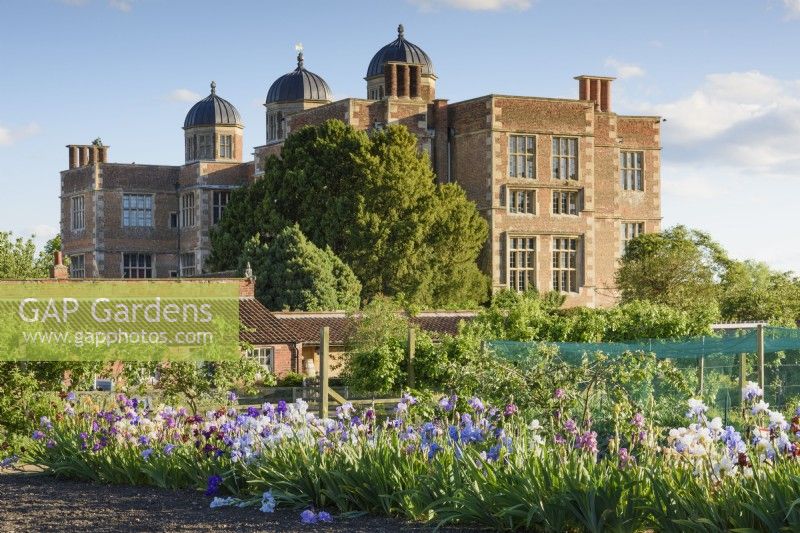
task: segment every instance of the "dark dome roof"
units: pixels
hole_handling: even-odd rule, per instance
[[[270,87],[266,100],[266,104],[281,102],[303,100],[330,100],[332,92],[328,85],[322,77],[305,69],[302,51],[298,55],[298,65],[296,69],[278,78]]]
[[[423,74],[434,74],[433,63],[427,54],[418,46],[405,39],[403,25],[398,25],[398,35],[397,39],[386,45],[377,52],[370,62],[366,77],[370,77],[383,74],[383,67],[386,62],[392,61],[416,64],[421,65]]]
[[[238,110],[228,101],[216,95],[216,84],[212,80],[211,85],[211,94],[198,102],[190,109],[186,116],[184,124],[184,128],[188,128],[196,126],[231,125],[242,125],[242,121]]]

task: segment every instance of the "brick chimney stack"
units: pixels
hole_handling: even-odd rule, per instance
[[[51,270],[50,277],[54,279],[69,279],[69,270],[66,265],[63,264],[63,256],[61,251],[54,251],[54,264]]]
[[[93,144],[89,145],[67,145],[68,151],[68,155],[69,169],[77,168],[97,163],[106,163],[108,160],[108,151],[109,147],[102,145]]]
[[[579,85],[579,99],[593,101],[596,109],[602,112],[611,112],[611,82],[616,78],[610,77],[593,76],[584,75],[575,77]]]

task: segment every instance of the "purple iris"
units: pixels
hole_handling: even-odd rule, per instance
[[[223,483],[223,478],[220,476],[215,474],[208,478],[207,486],[207,490],[205,491],[205,495],[210,497],[216,495],[218,491],[219,487]]]
[[[496,445],[492,446],[487,453],[487,458],[492,461],[497,461],[502,447],[499,443]]]
[[[332,522],[333,520],[332,516],[328,513],[324,511],[320,511],[317,516],[317,520],[320,522]]]
[[[45,433],[39,430],[37,430],[33,432],[32,437],[34,440],[41,440],[45,438]]]
[[[318,518],[316,514],[311,510],[306,510],[301,513],[300,517],[302,524],[312,524],[316,523]]]
[[[442,450],[441,446],[435,443],[432,443],[428,451],[428,455],[427,456],[428,460],[430,460],[434,459],[437,453]]]
[[[481,412],[485,410],[485,407],[482,401],[477,397],[472,397],[468,402],[468,404],[473,410],[477,412]]]
[[[285,415],[288,409],[287,404],[284,400],[280,400],[277,405],[276,412],[281,415]]]

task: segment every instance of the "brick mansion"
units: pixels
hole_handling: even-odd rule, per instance
[[[266,156],[279,153],[288,133],[334,118],[366,131],[402,123],[418,137],[419,149],[428,153],[438,181],[459,183],[489,224],[489,236],[480,260],[482,269],[491,279],[493,288],[557,290],[567,295],[567,305],[608,306],[615,300],[614,273],[627,241],[641,233],[660,231],[660,117],[624,116],[612,112],[612,77],[578,76],[576,99],[491,94],[453,103],[437,97],[434,64],[423,49],[406,39],[402,25],[395,40],[379,49],[367,64],[364,97],[332,101],[332,91],[323,77],[307,69],[301,52],[294,70],[277,78],[267,92],[265,104],[266,140],[252,150],[252,160],[244,161],[243,122],[235,106],[221,97],[212,81],[210,94],[190,108],[184,122],[185,164],[177,166],[109,163],[108,148],[100,143],[68,146],[69,166],[61,174],[61,232],[64,254],[70,257],[70,277],[140,278],[187,277],[200,274],[211,249],[209,229],[219,221],[233,190],[260,178]]]

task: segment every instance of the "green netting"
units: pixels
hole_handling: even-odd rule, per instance
[[[729,329],[712,336],[680,339],[651,339],[623,342],[580,343],[576,342],[536,342],[488,341],[485,346],[497,356],[520,363],[528,361],[543,347],[555,347],[558,351],[558,358],[568,363],[578,364],[601,353],[612,358],[630,352],[654,353],[658,358],[671,360],[675,366],[684,371],[686,382],[699,391],[701,376],[703,381],[703,393],[707,400],[721,409],[740,404],[740,374],[748,381],[758,381],[759,376],[758,347],[759,341],[757,329]],[[764,327],[764,386],[766,400],[776,406],[783,406],[800,401],[800,329],[772,327]],[[651,389],[658,390],[660,385],[653,382]]]
[[[581,343],[577,342],[540,342],[488,341],[487,347],[503,357],[517,359],[525,357],[540,346],[555,346],[562,359],[580,361],[585,357],[599,352],[611,356],[620,355],[627,352],[641,351],[655,354],[660,358],[697,360],[700,356],[720,355],[737,356],[742,353],[756,353],[758,338],[756,330],[727,330],[719,335],[674,340],[664,339],[652,339],[624,342]],[[765,327],[764,332],[765,354],[792,350],[800,350],[800,330],[787,328]]]

